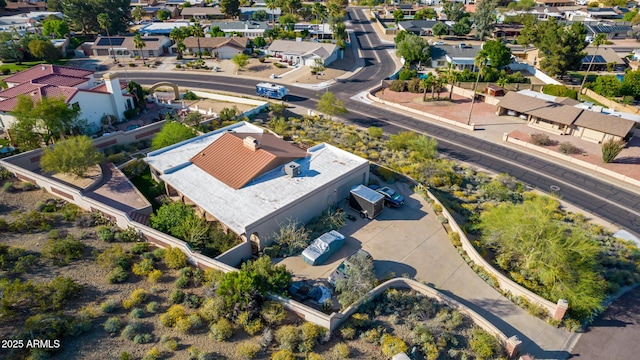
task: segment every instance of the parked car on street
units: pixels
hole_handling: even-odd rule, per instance
[[[377,192],[383,195],[385,199],[385,203],[387,206],[398,207],[404,204],[404,200],[403,196],[398,193],[394,190],[386,186],[376,189]]]
[[[341,263],[331,274],[328,279],[329,282],[334,288],[339,280],[346,280],[348,277],[347,273],[347,269],[350,264],[350,259],[354,258],[360,254],[367,258],[372,259],[371,255],[365,250],[359,249],[356,253],[350,256]]]

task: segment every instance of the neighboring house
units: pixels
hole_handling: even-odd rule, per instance
[[[542,21],[547,20],[551,18],[555,18],[559,20],[564,18],[564,13],[555,7],[537,7],[527,11],[522,11],[510,10],[506,12],[501,14],[501,18],[504,19],[504,17],[511,17],[516,16],[522,14],[528,14],[536,16],[537,20]]]
[[[587,141],[599,143],[609,140],[628,139],[632,134],[636,123],[633,121],[581,108],[574,100],[568,101],[564,98],[559,98],[560,102],[549,101],[548,99],[528,96],[521,93],[508,92],[497,105],[497,115],[506,115],[519,116],[526,119],[529,126],[560,135],[568,135],[575,136]]]
[[[55,16],[62,19],[63,16],[61,12],[35,11],[30,11],[32,12],[0,17],[0,32],[7,31],[17,31],[19,35],[24,36],[27,32],[34,33],[39,32],[40,22],[47,18],[49,16]]]
[[[316,63],[316,59],[320,59],[325,66],[327,66],[336,60],[342,58],[342,52],[339,47],[333,44],[325,43],[309,42],[286,40],[274,40],[267,50],[267,54],[271,55],[284,61],[291,61],[293,65],[301,65],[314,66]]]
[[[364,159],[325,143],[304,150],[248,122],[240,122],[147,154],[145,160],[150,166],[152,175],[155,179],[164,183],[168,195],[195,206],[196,212],[209,221],[216,221],[226,230],[232,231],[251,244],[253,256],[269,245],[275,232],[290,219],[304,224],[331,206],[335,206],[347,198],[352,187],[361,184],[367,184],[369,179],[369,162]]]
[[[167,36],[142,36],[145,46],[141,49],[136,49],[134,43],[134,37],[130,36],[125,37],[121,36],[118,37],[112,36],[113,37],[99,36],[94,42],[91,47],[92,55],[97,56],[113,56],[115,52],[116,58],[123,58],[125,57],[132,58],[136,56],[153,57],[159,56],[168,52],[172,42]]]
[[[535,0],[535,4],[546,7],[570,6],[575,4],[575,0]]]
[[[35,102],[44,97],[62,97],[66,103],[80,110],[79,118],[87,121],[90,133],[99,132],[103,116],[108,115],[116,116],[121,121],[125,120],[124,113],[127,109],[133,108],[133,97],[126,93],[126,83],[119,81],[117,74],[108,73],[103,76],[104,83],[100,84],[94,80],[94,71],[62,66],[41,64],[5,78],[8,88],[0,92],[0,128],[10,128],[15,121],[15,117],[11,114],[20,95],[30,96]]]
[[[245,37],[219,37],[215,38],[211,37],[204,37],[199,39],[200,49],[203,52],[207,52],[219,59],[231,59],[236,55],[243,52],[248,49],[249,43],[249,39]],[[199,52],[198,39],[194,37],[184,38],[183,42],[186,48],[187,53],[193,54]]]
[[[224,19],[226,16],[221,10],[219,6],[212,7],[191,7],[183,8],[180,14],[183,19],[196,19],[200,20],[209,19]]]
[[[482,49],[481,45],[472,45],[461,44],[457,45],[443,45],[431,46],[431,67],[437,68],[453,66],[454,70],[461,70],[468,69],[472,71],[476,71],[476,68],[474,64],[475,58],[480,50]]]
[[[516,40],[520,33],[524,27],[521,25],[508,25],[496,24],[494,29],[492,33],[493,38],[502,40],[506,42]]]
[[[138,32],[144,35],[159,35],[168,36],[174,28],[183,27],[189,27],[192,23],[184,21],[186,22],[157,22],[146,25],[138,30]]]
[[[593,58],[593,64],[591,67],[591,71],[608,71],[612,66],[614,71],[623,71],[627,66],[624,60],[615,52],[613,48],[601,46],[598,48],[596,54],[596,47],[590,46],[584,49],[587,54],[582,60],[580,71],[586,71]]]
[[[239,9],[240,11],[239,20],[244,21],[252,20],[252,17],[254,13],[261,10],[266,12],[268,16],[268,21],[271,21],[273,15],[274,22],[278,19],[281,14],[281,9],[279,8],[272,10],[266,7],[259,7],[255,6],[253,7],[240,7]]]
[[[405,17],[410,16],[414,16],[417,11],[423,7],[414,6],[413,4],[397,4],[395,5],[385,5],[384,9],[386,17],[387,16],[393,16],[393,12],[396,10],[401,10],[403,13]]]
[[[171,20],[179,16],[179,9],[165,6],[143,6],[145,7],[140,7],[142,14],[143,19],[150,20],[157,20],[157,15],[158,11],[163,10],[169,11]]]
[[[258,37],[263,37],[265,30],[269,29],[268,23],[266,22],[248,21],[244,22],[238,21],[227,21],[223,22],[212,22],[209,27],[219,27],[223,32],[231,34],[238,34],[244,37],[252,39]]]
[[[609,7],[601,7],[599,8],[587,8],[586,10],[588,18],[593,19],[621,19],[622,15],[614,9]]]
[[[10,1],[6,1],[6,5],[4,9],[5,12],[20,13],[25,13],[37,11],[44,12],[47,10],[46,1],[41,1],[23,0],[21,1],[15,1],[17,2]]]
[[[421,36],[433,36],[433,26],[441,21],[435,20],[410,20],[408,21],[403,21],[398,23],[398,29],[407,31],[407,32],[415,34]]]
[[[593,24],[585,23],[587,30],[586,40],[591,42],[596,36],[600,34],[605,34],[608,40],[619,39],[626,39],[630,37],[633,30],[631,26],[625,25],[597,25]]]
[[[313,24],[304,22],[306,23],[298,23],[294,24],[294,31],[304,31],[304,30],[308,31],[310,35],[314,36],[314,35],[320,38],[324,39],[325,37],[331,39],[333,32],[329,23],[322,24]]]
[[[158,4],[157,0],[131,0],[130,2],[130,6],[133,7],[150,6],[154,6]]]

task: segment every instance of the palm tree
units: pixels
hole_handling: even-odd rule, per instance
[[[316,17],[316,22],[319,23],[321,19],[322,23],[321,28],[321,33],[323,35],[318,37],[323,39],[324,21],[328,12],[327,8],[322,4],[317,2],[312,5],[312,12]]]
[[[420,87],[424,89],[423,98],[423,102],[427,100],[426,99],[427,90],[432,87],[434,82],[434,78],[432,74],[428,74],[428,77],[420,80]]]
[[[114,63],[118,63],[113,47],[111,39],[109,33],[109,27],[111,26],[111,22],[109,17],[108,14],[104,13],[100,13],[97,17],[97,21],[98,21],[100,27],[105,30],[107,35],[110,47],[111,53],[113,57],[114,61]]]
[[[143,39],[140,33],[136,33],[133,39],[133,43],[135,48],[140,51],[140,54],[143,62],[143,66],[147,66],[146,65],[144,54],[141,50],[145,47],[146,43]]]
[[[582,93],[583,88],[589,73],[592,67],[592,65],[596,56],[600,45],[604,45],[606,43],[607,39],[605,34],[598,34],[594,39],[592,43],[596,48],[592,57],[591,58],[587,71],[582,81],[578,94],[581,95]]]
[[[179,27],[175,27],[177,28],[172,29],[169,35],[170,39],[174,40],[176,44],[176,48],[178,52],[178,57],[177,55],[178,60],[183,58],[183,54],[186,48],[183,42],[184,39],[188,36],[187,32],[185,28]]]
[[[191,26],[189,27],[191,35],[196,37],[197,41],[198,48],[199,58],[202,58],[202,53],[200,43],[200,38],[205,36],[204,35],[204,30],[200,23],[196,22]]]
[[[453,64],[449,64],[448,71],[446,75],[446,77],[448,84],[450,84],[449,100],[453,99],[452,98],[453,88],[455,84],[458,79],[457,72],[456,74],[453,70]]]
[[[443,75],[439,76],[435,79],[435,86],[438,90],[438,96],[437,94],[438,100],[440,100],[440,91],[442,87],[446,84],[447,84],[448,80],[447,81],[446,76],[441,76]]]
[[[268,9],[270,10],[271,14],[271,24],[273,24],[274,20],[274,12],[278,7],[276,0],[265,0],[265,4]]]
[[[132,10],[131,15],[135,20],[137,22],[138,22],[142,19],[142,15],[143,16],[141,7],[137,6]]]
[[[472,113],[475,101],[478,83],[482,73],[482,71],[486,65],[488,58],[485,51],[480,51],[477,55],[474,62],[474,66],[478,69],[478,73],[473,92],[471,105],[468,117],[467,124],[468,125],[470,124],[471,120]]]

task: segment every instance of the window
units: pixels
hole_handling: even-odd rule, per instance
[[[154,51],[152,50],[147,51],[149,52],[149,56],[154,56]]]

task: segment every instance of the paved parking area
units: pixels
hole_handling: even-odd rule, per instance
[[[426,202],[413,192],[408,183],[398,183],[390,185],[405,197],[405,204],[398,208],[386,208],[375,220],[361,219],[355,211],[349,208],[346,199],[339,204],[347,213],[356,217],[355,221],[347,220],[345,225],[340,231],[347,239],[344,246],[324,264],[319,266],[310,266],[303,262],[300,256],[289,257],[280,262],[293,272],[296,279],[326,279],[342,260],[354,253],[359,249],[364,249],[373,256],[376,274],[379,279],[389,277],[392,273],[399,277],[404,274],[419,279],[427,280],[421,276],[431,272],[426,263],[428,259],[437,255],[439,251],[431,248],[435,243],[445,241],[449,243],[446,232]]]

